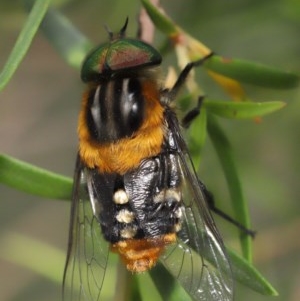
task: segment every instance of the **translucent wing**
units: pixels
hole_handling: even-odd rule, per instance
[[[166,117],[167,124],[170,133],[168,139],[169,145],[176,155],[182,181],[182,196],[185,208],[182,228],[178,234],[178,239],[176,244],[168,246],[167,250],[161,259],[162,263],[181,284],[185,289],[195,300],[208,301],[228,301],[233,299],[233,283],[230,266],[222,241],[210,214],[203,194],[201,190],[201,184],[197,177],[186,149],[186,146],[180,134],[178,122],[175,116],[172,112],[167,112]]]
[[[67,259],[64,273],[63,288],[63,301],[100,301],[100,295],[105,273],[108,256],[108,243],[103,239],[100,226],[93,213],[90,199],[94,197],[88,190],[88,186],[93,184],[93,179],[90,174],[88,169],[83,166],[78,156],[76,167],[72,200],[69,240]]]

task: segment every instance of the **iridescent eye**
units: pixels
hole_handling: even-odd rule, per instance
[[[160,65],[162,59],[160,54],[156,49],[142,41],[128,38],[124,38],[115,40],[97,47],[88,55],[83,64],[81,73],[81,77],[84,82],[89,82],[93,81],[97,82],[108,78],[112,75],[118,73],[131,70],[138,70],[150,66]]]

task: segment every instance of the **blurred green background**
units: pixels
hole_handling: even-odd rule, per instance
[[[219,119],[231,142],[236,156],[245,193],[249,202],[253,228],[258,231],[254,244],[254,264],[280,293],[276,300],[295,301],[300,299],[300,210],[299,197],[300,193],[299,176],[300,164],[299,153],[300,119],[299,88],[287,91],[271,90],[246,86],[247,93],[253,100],[285,100],[288,105],[284,109],[264,118],[259,125],[252,121],[235,121]],[[38,33],[27,55],[9,84],[0,95],[0,152],[68,176],[73,175],[77,144],[76,127],[81,94],[84,88],[79,78],[79,71],[69,67],[57,53],[42,34]],[[296,0],[177,0],[161,2],[164,9],[180,26],[219,54],[256,61],[286,70],[300,72],[300,2]],[[13,233],[28,236],[57,248],[65,252],[67,244],[70,202],[43,199],[22,193],[1,185],[0,192],[0,299],[7,301],[60,300],[60,283],[48,279],[16,263],[24,256],[34,263],[36,258],[25,245],[12,246],[10,238]],[[63,1],[55,0],[55,5],[95,44],[107,40],[107,34],[103,28],[105,23],[114,31],[120,30],[127,15],[130,20],[127,32],[131,36],[135,36],[137,28],[135,20],[140,7],[139,1],[127,0],[109,0]],[[23,9],[21,1],[2,1],[0,3],[0,64],[2,68],[26,19],[26,13]],[[230,202],[222,172],[214,151],[208,139],[201,168],[201,178],[214,194],[219,206],[230,212]],[[249,300],[266,301],[275,298],[263,296],[237,285],[236,300]],[[62,278],[64,256],[52,257],[42,250],[39,256],[59,273],[56,278]],[[222,90],[203,77],[203,88],[206,94],[212,97],[224,97]],[[223,230],[224,222],[216,219],[227,244],[236,245],[236,232]],[[174,55],[167,55],[164,67],[175,64]],[[157,34],[156,46],[160,45],[163,36]],[[110,283],[116,282],[113,276]]]

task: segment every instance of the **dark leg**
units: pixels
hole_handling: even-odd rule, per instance
[[[211,53],[201,59],[200,60],[188,63],[179,75],[179,76],[172,89],[168,91],[169,101],[172,102],[175,98],[177,95],[180,88],[182,87],[186,80],[192,68],[202,65],[204,62],[212,56],[215,54],[212,51]]]
[[[214,199],[212,193],[208,191],[205,185],[201,182],[200,183],[201,189],[203,192],[205,196],[206,203],[207,203],[210,210],[221,217],[234,225],[244,233],[247,235],[251,236],[253,239],[255,236],[256,232],[252,230],[247,228],[243,225],[219,209],[215,206]]]
[[[188,112],[187,113],[183,118],[181,122],[181,124],[184,128],[188,128],[194,119],[200,114],[200,110],[203,102],[204,96],[199,96],[197,106]]]

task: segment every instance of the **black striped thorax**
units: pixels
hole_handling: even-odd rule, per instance
[[[131,136],[141,125],[145,116],[145,99],[143,95],[141,79],[134,77],[121,77],[101,82],[100,84],[90,89],[88,97],[88,103],[86,109],[87,126],[92,139],[100,143],[106,143],[115,142],[122,138]]]

